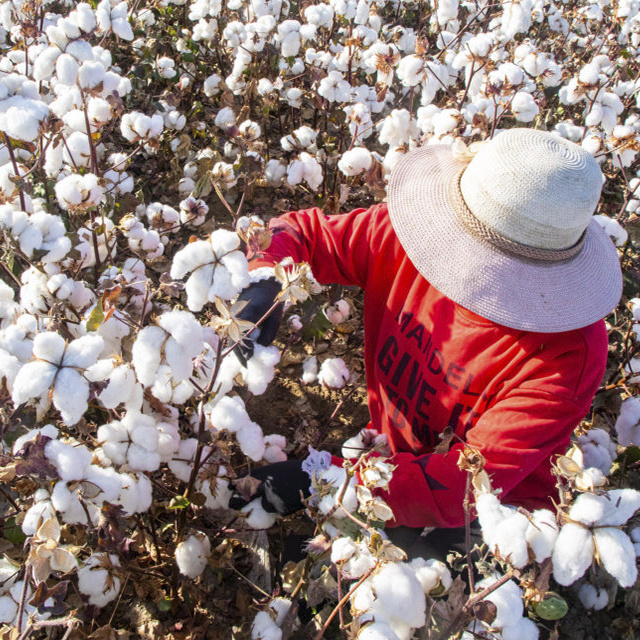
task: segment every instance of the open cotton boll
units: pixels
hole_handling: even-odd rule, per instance
[[[370,151],[363,147],[354,147],[354,148],[345,152],[338,162],[338,167],[342,173],[348,176],[355,176],[367,171],[371,168],[373,162],[373,158]]]
[[[521,589],[513,580],[509,580],[487,596],[486,600],[492,602],[496,607],[496,618],[492,621],[491,626],[498,629],[502,629],[515,626],[522,617],[524,608],[522,598],[523,594]],[[484,579],[476,584],[476,591],[480,591],[491,586],[499,579],[499,575],[497,575]]]
[[[272,434],[264,437],[265,450],[264,451],[263,458],[270,463],[281,462],[287,460],[287,455],[284,450],[286,446],[286,440],[284,436],[277,434]]]
[[[31,536],[35,534],[40,524],[50,518],[56,518],[55,510],[51,502],[50,495],[48,491],[44,489],[38,489],[34,495],[34,504],[26,511],[21,527],[23,533],[27,536]]]
[[[533,511],[525,535],[527,544],[533,553],[536,561],[541,562],[545,559],[551,556],[559,532],[555,516],[551,511],[544,509]]]
[[[268,512],[263,508],[261,498],[255,498],[240,510],[241,514],[246,515],[245,522],[249,528],[257,530],[267,529],[271,527],[275,524],[278,515],[274,512]]]
[[[502,640],[538,640],[539,636],[539,630],[536,624],[530,619],[526,617],[522,617],[512,626],[503,627],[501,631]]]
[[[103,607],[116,598],[120,592],[121,582],[114,570],[121,566],[116,554],[94,553],[89,557],[78,571],[78,590],[88,597],[89,603],[99,607]]]
[[[623,401],[620,409],[620,413],[616,421],[615,428],[618,435],[618,441],[623,446],[635,445],[640,447],[640,398],[632,396]]]
[[[55,467],[61,479],[68,482],[84,478],[87,467],[91,464],[92,454],[86,446],[78,444],[69,444],[56,440],[51,440],[45,444],[44,452],[46,457]]]
[[[356,551],[356,543],[351,537],[342,537],[337,539],[333,540],[331,547],[331,562],[336,563],[345,561],[352,557]]]
[[[450,572],[447,566],[441,561],[434,559],[426,559],[419,557],[412,560],[409,565],[415,574],[422,587],[424,593],[428,595],[432,591],[437,588],[442,587],[446,592],[450,587],[453,580]]]
[[[207,566],[208,559],[211,553],[211,547],[210,542],[207,536],[202,533],[197,535],[191,535],[185,540],[178,544],[175,551],[175,557],[180,573],[189,577],[195,579],[201,575]]]
[[[425,623],[426,600],[421,584],[410,567],[403,563],[387,563],[374,576],[372,580],[372,588],[376,597],[371,610],[377,620],[396,621],[402,622],[414,628],[422,627]]]
[[[342,564],[342,573],[345,578],[352,579],[359,579],[375,566],[376,562],[376,558],[372,554],[366,544],[360,542],[356,544],[356,549],[353,555]]]
[[[594,467],[600,470],[603,474],[608,475],[614,460],[617,455],[615,444],[612,442],[608,432],[601,429],[595,428],[578,437],[577,444],[582,451],[584,467]]]
[[[265,611],[259,611],[256,615],[252,624],[251,631],[251,640],[281,640],[282,636],[282,630],[276,623],[269,612]]]
[[[346,364],[342,358],[328,358],[321,365],[318,375],[318,381],[324,386],[332,388],[342,388],[349,381],[350,373]]]
[[[134,474],[122,473],[120,477],[122,481],[122,489],[116,503],[122,506],[125,515],[133,515],[136,513],[144,513],[150,508],[152,500],[152,486],[148,477],[142,473]]]
[[[582,583],[578,592],[578,597],[584,608],[587,609],[600,610],[606,607],[608,603],[608,595],[606,589],[599,588],[589,583]]]
[[[553,572],[554,579],[563,586],[568,586],[580,578],[591,565],[595,548],[591,532],[583,526],[569,522],[563,526],[557,538],[552,556]]]
[[[603,507],[603,513],[595,524],[598,526],[620,526],[625,524],[640,507],[640,491],[632,489],[614,489],[609,491],[601,496],[596,496]],[[584,511],[580,512],[576,509],[576,517],[574,518],[574,512],[572,507],[569,516],[574,519],[583,521],[581,517],[588,518]],[[576,504],[582,498],[590,494],[583,494],[576,500]]]
[[[332,493],[323,496],[318,503],[318,509],[325,515],[332,511],[337,504],[337,498],[343,485],[347,480],[346,472],[344,468],[334,465],[330,465],[327,469],[320,471],[317,475],[318,481],[322,483],[330,486],[334,489]],[[358,502],[355,488],[357,484],[357,478],[354,476],[349,479],[347,489],[342,499],[342,506],[350,513],[354,512],[358,507]],[[338,508],[333,515],[338,518],[345,517],[342,508]]]
[[[266,447],[261,427],[256,422],[250,422],[241,426],[236,432],[236,438],[241,450],[246,456],[255,461],[261,460],[265,452]]]
[[[276,346],[263,346],[255,343],[253,356],[248,360],[246,369],[242,373],[243,379],[249,391],[256,395],[260,395],[265,392],[268,385],[273,379],[275,374],[275,368],[280,360],[280,352]]]
[[[318,369],[318,362],[316,356],[311,356],[305,359],[302,365],[302,380],[304,384],[312,384],[317,381]]]
[[[27,442],[34,440],[39,435],[54,439],[58,438],[58,430],[53,424],[48,424],[40,428],[32,429],[15,440],[11,449],[13,454],[14,455],[18,454]]]
[[[375,621],[369,622],[362,627],[357,636],[357,640],[401,640],[399,637],[388,623],[384,621],[379,621]]]
[[[595,545],[598,552],[600,562],[607,572],[615,578],[622,587],[630,587],[635,583],[638,573],[635,558],[635,549],[629,537],[622,531],[616,528],[608,527],[598,527],[594,532]]]
[[[229,488],[229,479],[223,475],[226,474],[226,468],[222,466],[218,469],[219,477],[211,479],[200,479],[196,481],[196,489],[204,495],[206,499],[204,506],[210,509],[216,509],[227,508],[232,495],[233,495],[233,490]]]

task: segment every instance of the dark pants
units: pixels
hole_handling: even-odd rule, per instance
[[[384,529],[392,543],[406,551],[409,560],[419,557],[436,559],[446,562],[447,556],[451,551],[456,551],[465,556],[467,550],[465,540],[465,527],[453,528],[436,528],[425,536],[421,536],[423,529],[400,526]],[[476,543],[479,547],[482,542],[480,526],[475,520],[470,526],[470,548],[472,549]]]

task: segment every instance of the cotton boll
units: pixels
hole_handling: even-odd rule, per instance
[[[522,591],[513,580],[509,580],[490,594],[486,599],[494,604],[497,610],[495,619],[491,622],[493,628],[502,629],[515,626],[522,617],[523,611]],[[476,587],[476,591],[480,591],[493,585],[497,580],[499,576],[495,575],[477,583]]]
[[[287,455],[284,450],[286,444],[286,440],[283,435],[273,434],[264,437],[265,448],[263,456],[263,459],[270,463],[281,462],[287,460]]]
[[[211,551],[210,540],[203,534],[191,535],[185,540],[178,544],[175,551],[175,557],[180,573],[189,577],[194,580],[201,575],[206,567]]]
[[[76,445],[64,443],[58,440],[50,440],[44,447],[45,456],[55,467],[61,479],[67,482],[83,479],[86,470],[92,459],[92,455],[88,448],[82,445]]]
[[[311,356],[305,359],[302,366],[303,373],[302,374],[302,380],[304,384],[312,384],[317,381],[318,368],[318,364],[316,356]]]
[[[343,576],[349,579],[358,579],[363,576],[375,566],[376,560],[368,548],[364,543],[356,543],[356,549],[354,554],[342,564],[342,572]]]
[[[152,486],[148,477],[143,474],[121,474],[122,484],[122,489],[116,503],[121,505],[124,511],[125,515],[133,515],[136,513],[144,513],[150,508],[152,500]]]
[[[60,412],[61,417],[64,423],[69,426],[75,424],[81,419],[88,407],[89,389],[88,383],[85,379],[79,372],[72,368],[66,367],[62,367],[57,374],[52,396],[53,404]]]
[[[270,528],[275,524],[278,514],[265,511],[261,502],[261,498],[256,498],[243,507],[240,511],[240,513],[246,515],[245,524],[251,529],[261,530]]]
[[[90,556],[78,571],[78,588],[80,592],[88,596],[89,603],[99,607],[104,607],[118,596],[122,583],[113,570],[121,565],[115,554],[95,553]]]
[[[371,611],[377,619],[389,621],[400,621],[414,628],[422,627],[425,623],[426,599],[420,583],[411,568],[402,563],[388,563],[372,578],[372,588],[376,596]]]
[[[259,611],[256,615],[252,624],[251,631],[251,640],[281,640],[282,636],[282,630],[277,625],[268,611]]]
[[[600,610],[606,607],[608,603],[608,595],[606,589],[601,589],[589,583],[582,583],[578,592],[578,597],[584,608],[587,609]]]
[[[318,376],[318,380],[322,385],[333,388],[341,388],[349,381],[350,373],[343,359],[339,358],[327,358],[322,364]]]
[[[226,472],[226,467],[220,467],[218,471],[220,476],[216,478],[197,481],[196,486],[197,490],[203,494],[206,498],[205,507],[211,509],[217,509],[228,508],[233,492],[229,487],[229,479],[223,476]]]
[[[246,372],[243,372],[243,378],[249,390],[255,395],[260,395],[265,392],[268,385],[273,379],[275,374],[275,368],[280,360],[280,353],[276,346],[270,346],[266,347],[255,343],[254,349],[254,353],[247,363]]]
[[[539,636],[539,630],[536,624],[530,618],[522,617],[512,626],[504,627],[501,632],[503,640],[538,640]]]
[[[373,159],[370,151],[362,147],[354,147],[354,148],[345,152],[342,156],[338,163],[338,167],[346,176],[356,176],[370,169],[372,165]]]
[[[622,227],[618,221],[605,215],[595,215],[594,218],[600,225],[608,236],[612,239],[615,245],[619,247],[623,246],[628,241],[628,232]]]
[[[610,527],[601,527],[594,530],[595,545],[598,552],[600,562],[607,572],[618,580],[619,584],[623,587],[631,587],[635,582],[638,574],[635,559],[635,552],[633,544],[627,535],[618,529]]]
[[[435,589],[442,587],[446,592],[453,582],[449,569],[443,562],[433,559],[415,558],[409,564],[416,576],[422,587],[423,591],[427,595]]]
[[[557,539],[552,556],[553,572],[554,579],[563,586],[568,586],[580,578],[591,565],[595,548],[593,538],[589,530],[577,524],[569,522],[562,527]]]
[[[242,451],[246,456],[255,461],[261,460],[265,452],[265,446],[262,429],[255,422],[251,422],[242,426],[236,433],[236,437],[239,445]]]
[[[56,518],[55,510],[51,502],[49,492],[43,489],[38,489],[34,495],[34,504],[26,511],[24,519],[21,525],[21,529],[26,536],[31,536],[35,534],[40,524],[50,518]]]
[[[383,621],[374,621],[363,626],[359,632],[357,638],[359,640],[400,640],[400,637],[395,632],[390,625]]]
[[[15,440],[11,449],[14,456],[20,452],[27,442],[34,440],[39,435],[47,437],[51,439],[56,439],[58,436],[58,430],[53,424],[48,424],[40,428],[32,429]]]
[[[545,559],[551,556],[558,534],[558,528],[554,514],[551,511],[544,509],[533,511],[531,519],[525,533],[526,540],[527,544],[533,553],[536,561],[541,562]]]

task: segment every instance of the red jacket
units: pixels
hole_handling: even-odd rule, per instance
[[[551,334],[528,332],[503,327],[464,309],[436,290],[414,267],[399,242],[389,219],[386,203],[340,215],[326,216],[318,209],[288,213],[272,221],[273,241],[267,253],[252,261],[252,268],[273,264],[287,256],[309,263],[318,282],[360,286],[364,293],[365,365],[372,427],[388,436],[396,468],[386,500],[396,516],[392,525],[457,527],[464,524],[463,500],[467,475],[456,467],[461,443],[454,444],[446,455],[432,453],[440,432],[450,424],[457,435],[483,453],[494,488],[501,487],[503,503],[535,508],[550,506],[550,497],[557,495],[549,461],[567,450],[571,433],[587,412],[605,370],[608,338],[603,321],[577,330]]]

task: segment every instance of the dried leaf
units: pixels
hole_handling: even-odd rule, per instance
[[[439,435],[440,442],[434,449],[435,454],[444,454],[450,449],[452,440],[453,440],[455,434],[453,429],[451,426],[447,426]]]
[[[131,632],[120,629],[113,629],[110,625],[106,625],[99,628],[88,636],[88,640],[127,640],[131,636]]]
[[[236,490],[245,501],[249,502],[255,495],[263,482],[249,475],[245,476],[231,481]]]

